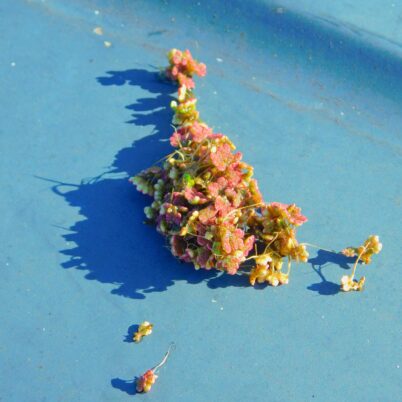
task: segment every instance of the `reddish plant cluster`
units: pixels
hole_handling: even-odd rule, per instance
[[[170,354],[175,347],[175,343],[171,343],[168,350],[159,364],[152,368],[147,370],[147,371],[136,379],[136,391],[140,393],[146,393],[150,391],[152,387],[155,383],[159,376],[156,374],[161,367],[166,364]]]
[[[195,86],[194,82],[192,78],[194,74],[202,77],[206,75],[206,65],[202,63],[199,63],[193,59],[191,54],[189,50],[181,51],[176,49],[172,49],[168,54],[168,59],[170,66],[166,70],[166,76],[170,79],[178,82],[179,86],[185,85],[189,89],[193,89]]]
[[[136,384],[136,388],[137,392],[143,393],[149,392],[158,377],[151,368],[138,378]]]
[[[170,137],[170,143],[175,149],[165,160],[162,166],[152,166],[131,179],[138,190],[153,197],[153,202],[145,211],[147,218],[155,223],[158,231],[168,238],[173,255],[186,262],[192,262],[196,269],[203,268],[208,269],[215,268],[235,275],[240,270],[248,274],[251,284],[266,282],[273,286],[287,283],[291,261],[307,261],[308,255],[305,246],[296,240],[296,228],[307,220],[295,204],[288,205],[275,202],[265,203],[259,190],[257,182],[253,177],[253,168],[242,160],[242,155],[226,135],[216,133],[202,121],[196,108],[193,75],[203,76],[207,73],[205,65],[194,60],[188,50],[182,52],[173,48],[168,54],[169,64],[165,72],[165,76],[179,84],[178,99],[170,104],[175,113],[174,122],[176,129]],[[282,272],[284,258],[288,261],[286,273]]]

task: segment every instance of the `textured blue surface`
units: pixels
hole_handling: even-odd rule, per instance
[[[393,402],[402,400],[401,301],[402,106],[401,5],[395,1],[316,2],[210,1],[41,1],[3,0],[0,4],[0,83],[3,104],[0,110],[1,192],[0,268],[2,283],[0,294],[0,401],[129,401],[133,398],[160,401],[373,401]],[[322,251],[312,253],[310,263],[295,266],[289,286],[254,290],[241,278],[198,272],[175,261],[154,229],[141,223],[147,199],[137,194],[126,178],[157,160],[167,152],[171,116],[168,105],[174,88],[157,80],[156,69],[165,64],[165,51],[172,47],[187,47],[208,66],[208,76],[196,82],[202,116],[214,129],[230,135],[249,163],[253,164],[265,199],[298,203],[310,220],[300,231],[301,240],[336,249],[361,242],[368,234],[379,233],[385,248],[371,266],[359,270],[368,277],[364,293],[342,294],[337,292],[340,277],[347,272],[347,261]],[[133,395],[133,378],[158,362],[172,340],[177,346],[150,395]],[[154,333],[138,346],[127,341],[134,325],[145,319],[155,323]],[[103,27],[103,36],[93,34],[94,27]]]

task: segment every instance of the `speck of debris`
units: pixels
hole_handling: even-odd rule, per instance
[[[101,27],[97,27],[93,29],[93,33],[97,34],[95,35],[101,35],[99,36],[103,35],[103,29]]]
[[[220,309],[222,312],[224,308],[221,306]]]
[[[95,10],[94,13],[95,15],[99,15],[100,11],[99,13],[99,10]]]
[[[284,12],[284,8],[283,7],[280,7],[276,8],[276,13],[279,14],[283,14]]]
[[[345,113],[341,111],[340,114],[342,116],[346,115],[345,114]]]
[[[217,59],[216,57],[216,61],[220,63],[223,62],[223,59],[218,57]]]
[[[323,315],[320,317],[323,319],[325,319],[325,316]]]
[[[396,368],[399,369],[400,367],[400,365],[396,365]]]
[[[217,95],[217,91],[213,91],[213,94],[216,95]]]
[[[15,62],[11,62],[11,66],[14,67],[16,66],[16,63]]]
[[[112,46],[112,43],[108,41],[104,41],[104,46],[108,48]]]
[[[212,304],[213,303],[216,303],[218,301],[214,299],[211,299]]]
[[[42,327],[42,331],[45,332],[46,330],[45,326],[43,329]]]

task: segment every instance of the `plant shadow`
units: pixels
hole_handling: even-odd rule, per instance
[[[134,378],[134,380],[124,380],[119,378],[115,378],[111,380],[111,384],[114,388],[118,389],[123,392],[127,393],[129,395],[136,395],[137,393],[136,388],[136,384],[137,378]]]
[[[243,278],[222,279],[218,271],[195,270],[190,264],[184,264],[175,259],[171,254],[164,238],[158,234],[153,226],[143,224],[144,217],[143,208],[150,204],[151,199],[138,193],[127,178],[139,172],[170,152],[169,136],[172,131],[171,123],[172,115],[169,105],[176,87],[170,83],[161,80],[158,73],[141,69],[131,69],[124,71],[111,71],[96,80],[103,86],[118,86],[127,85],[138,86],[149,93],[149,97],[137,99],[135,103],[125,107],[132,112],[132,118],[126,123],[138,126],[153,126],[151,134],[135,141],[132,145],[122,149],[116,154],[110,167],[97,177],[76,184],[57,182],[52,188],[53,192],[64,199],[70,206],[78,208],[83,219],[73,224],[63,236],[66,242],[75,246],[59,251],[68,258],[61,266],[67,269],[74,268],[86,272],[84,278],[114,285],[111,293],[135,299],[144,299],[148,293],[165,291],[177,281],[185,281],[191,284],[213,281],[207,285],[213,288],[230,286],[242,286]]]
[[[312,284],[306,288],[309,290],[317,292],[321,295],[334,295],[340,292],[340,285],[336,283],[327,280],[325,276],[322,271],[325,266],[329,264],[335,264],[339,266],[344,269],[350,269],[348,264],[353,262],[356,260],[353,258],[347,257],[342,254],[319,249],[316,258],[310,258],[308,261],[311,265],[314,271],[317,273],[321,280],[320,282]]]
[[[134,324],[129,327],[127,331],[127,334],[125,335],[124,342],[129,343],[134,343],[134,334],[138,331],[139,327],[139,325],[138,324]]]

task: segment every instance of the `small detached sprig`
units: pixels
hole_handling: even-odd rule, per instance
[[[138,328],[138,331],[134,333],[133,338],[134,342],[138,343],[139,342],[141,341],[144,336],[147,336],[151,334],[153,329],[153,324],[147,321],[145,321],[141,323]]]
[[[374,254],[378,254],[382,249],[382,244],[379,239],[379,236],[375,235],[371,235],[361,246],[357,247],[349,247],[342,250],[342,254],[348,257],[356,257],[356,261],[355,261],[351,275],[346,275],[341,278],[341,288],[344,292],[355,291],[359,291],[363,290],[364,285],[365,281],[365,277],[363,275],[359,280],[355,280],[355,275],[358,263],[361,262],[364,264],[370,264]]]
[[[139,191],[152,197],[154,201],[144,209],[145,215],[168,240],[172,254],[182,261],[192,263],[196,269],[218,269],[231,275],[248,274],[250,284],[265,283],[276,286],[289,283],[291,262],[304,262],[308,261],[307,243],[299,243],[296,237],[296,230],[308,220],[296,205],[264,201],[257,182],[253,177],[254,168],[242,160],[242,156],[228,136],[214,132],[200,117],[194,92],[195,84],[193,79],[195,75],[202,77],[206,75],[206,65],[194,60],[189,50],[172,49],[168,54],[168,66],[163,73],[164,77],[176,83],[178,87],[177,100],[172,101],[174,131],[169,139],[174,151],[165,157],[162,164],[148,168],[130,179]],[[343,289],[363,286],[364,281],[355,285],[353,273]],[[365,261],[368,255],[366,248],[364,253],[358,252],[358,260]],[[281,271],[284,265],[288,267],[286,272]]]
[[[161,362],[151,369],[147,370],[144,374],[139,377],[136,382],[136,388],[137,392],[141,393],[145,393],[149,392],[159,376],[155,374],[166,362],[171,352],[175,347],[174,343],[171,343],[168,350],[165,355]]]

